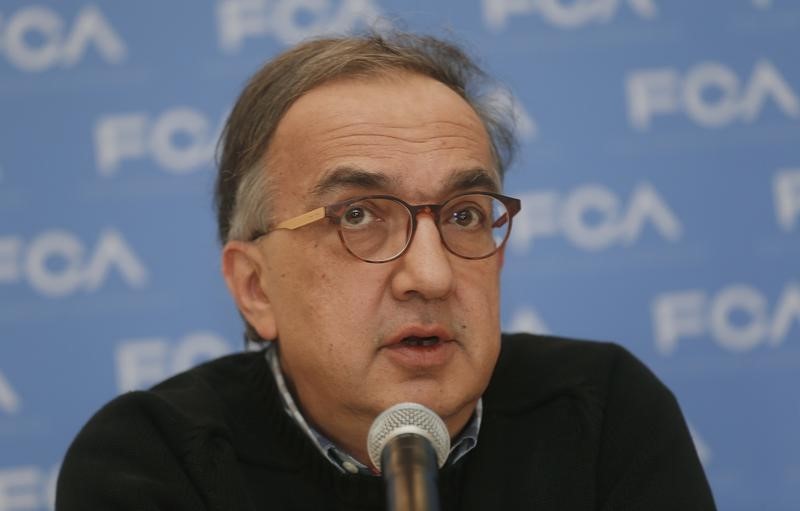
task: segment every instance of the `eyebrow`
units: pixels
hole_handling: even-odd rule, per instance
[[[328,194],[342,189],[355,188],[387,190],[397,184],[397,180],[379,172],[375,172],[352,166],[344,166],[335,168],[310,190],[313,196],[320,198]],[[499,184],[489,171],[480,167],[458,170],[448,177],[443,188],[444,196],[460,191],[479,188],[494,192],[499,192]]]
[[[479,188],[494,192],[500,192],[499,185],[491,172],[483,168],[477,167],[455,172],[448,178],[443,189],[449,193],[457,191]]]
[[[343,166],[336,168],[330,172],[318,183],[312,189],[311,193],[318,198],[337,190],[355,187],[369,189],[386,189],[391,185],[393,180],[385,175],[380,173],[368,171],[357,167],[349,166]]]

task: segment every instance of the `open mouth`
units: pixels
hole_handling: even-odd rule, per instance
[[[401,344],[405,346],[414,347],[427,347],[434,346],[440,343],[441,339],[437,336],[422,337],[414,336],[410,336],[402,339]]]
[[[457,342],[444,328],[407,328],[382,347],[387,348],[384,352],[393,364],[412,371],[429,370],[446,365],[458,353]]]

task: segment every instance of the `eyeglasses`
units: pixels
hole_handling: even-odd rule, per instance
[[[422,212],[432,215],[444,246],[452,253],[463,258],[474,260],[486,258],[497,252],[507,241],[511,228],[511,218],[521,210],[521,200],[489,192],[472,192],[455,196],[440,204],[411,205],[396,197],[388,195],[373,195],[354,198],[318,208],[280,223],[267,231],[257,232],[252,239],[252,242],[276,230],[294,230],[325,218],[337,225],[340,239],[346,249],[357,258],[370,263],[383,263],[399,258],[410,246],[417,227],[417,215]]]

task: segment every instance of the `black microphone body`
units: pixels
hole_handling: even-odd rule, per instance
[[[438,469],[444,465],[450,452],[450,437],[445,423],[435,412],[418,403],[406,402],[396,404],[379,414],[373,422],[367,436],[367,449],[371,463],[383,474],[387,492],[387,506],[390,511],[436,511],[440,509],[437,481]]]
[[[382,473],[386,484],[388,511],[439,511],[439,499],[437,483],[438,470],[435,451],[428,439],[421,435],[413,433],[405,433],[392,438],[386,445],[381,454]]]

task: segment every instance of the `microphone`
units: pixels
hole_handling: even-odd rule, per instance
[[[436,480],[439,468],[443,466],[449,454],[450,446],[449,434],[443,421],[436,413],[424,406],[416,403],[399,403],[382,412],[374,421],[369,430],[367,441],[367,449],[371,462],[382,473],[387,489],[387,507],[389,511],[436,511],[440,509],[438,491]]]

